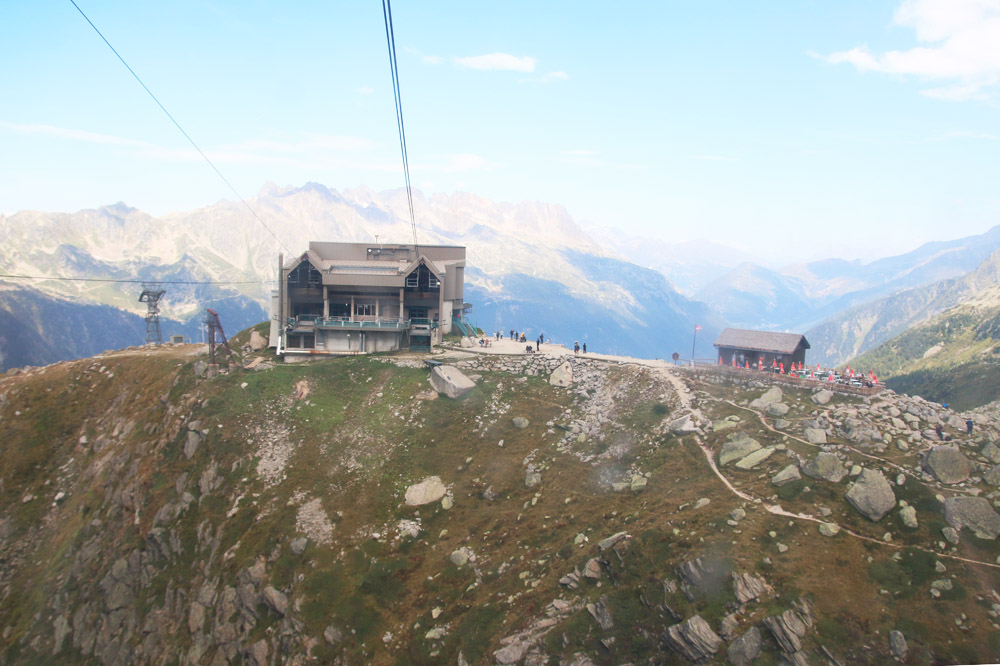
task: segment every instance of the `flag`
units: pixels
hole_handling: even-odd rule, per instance
[[[702,330],[702,326],[700,325],[696,325],[694,329],[696,333],[697,332],[701,330]]]

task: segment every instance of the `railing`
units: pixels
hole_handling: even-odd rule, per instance
[[[288,322],[294,326],[304,324],[313,326],[317,328],[334,329],[380,329],[403,330],[409,328],[411,320],[387,318],[379,318],[372,320],[358,320],[352,321],[347,317],[337,317],[325,319],[317,315],[300,315]]]
[[[439,322],[436,320],[432,320],[428,318],[411,318],[409,322],[411,326],[429,326],[430,328],[435,329],[439,327]]]
[[[884,384],[879,384],[872,386],[853,386],[849,384],[836,381],[831,382],[827,380],[828,375],[819,375],[815,378],[809,378],[773,372],[766,368],[762,370],[751,368],[747,369],[736,366],[714,364],[716,365],[699,365],[699,369],[709,369],[720,373],[751,378],[796,385],[811,388],[822,388],[837,392],[868,396],[874,395],[882,391],[886,388]]]

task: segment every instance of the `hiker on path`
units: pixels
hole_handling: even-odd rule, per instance
[[[536,339],[536,344],[535,348],[537,352],[538,351],[540,347],[541,339],[540,335],[538,339]]]
[[[973,433],[973,422],[971,418],[970,418],[966,420],[967,433],[970,437]]]
[[[579,342],[577,340],[574,344],[574,354],[579,354],[580,348]]]
[[[937,424],[935,427],[935,431],[940,440],[943,441],[944,437],[943,428],[941,424]]]
[[[587,346],[585,342],[582,347],[582,351],[583,353],[587,353]]]

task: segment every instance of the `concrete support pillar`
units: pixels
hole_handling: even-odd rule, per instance
[[[399,316],[401,320],[405,317],[404,308],[404,288],[399,288]]]
[[[355,321],[355,298],[352,293],[350,304],[350,316],[349,321]]]
[[[329,301],[328,286],[324,285],[323,288],[323,319],[329,319]]]

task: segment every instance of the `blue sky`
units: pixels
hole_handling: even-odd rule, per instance
[[[424,193],[465,191],[502,201],[536,200],[564,204],[577,221],[670,240],[706,238],[751,250],[762,257],[874,257],[908,250],[925,241],[976,234],[1000,222],[1000,49],[1000,0],[713,2],[397,2],[393,7],[412,181]],[[381,7],[378,2],[176,2],[77,0],[81,7],[243,196],[252,197],[265,182],[295,186],[313,180],[335,188],[397,188],[403,185]],[[122,200],[155,215],[201,207],[233,196],[121,65],[69,1],[6,3],[0,27],[3,66],[0,70],[0,210],[76,211]]]

